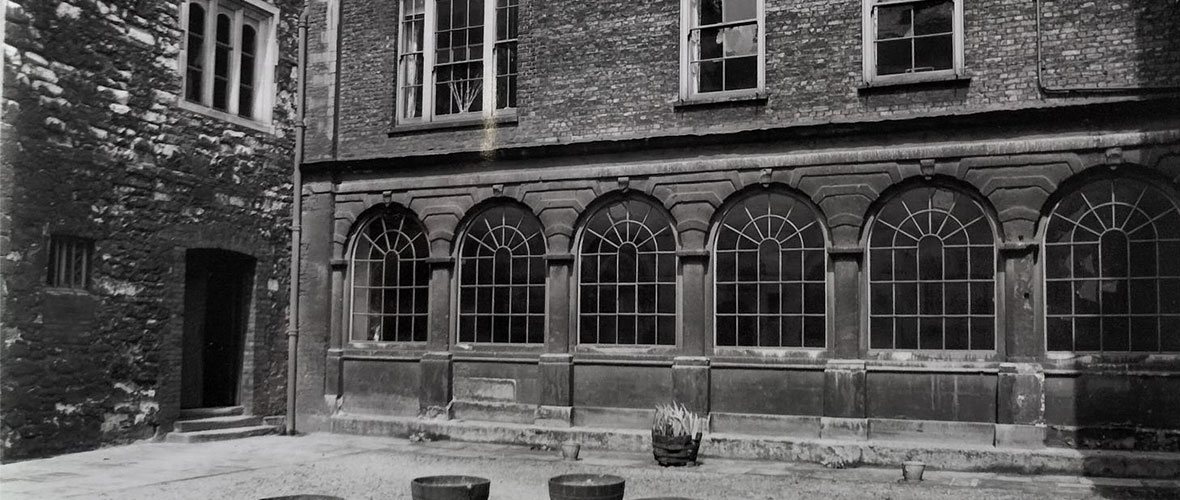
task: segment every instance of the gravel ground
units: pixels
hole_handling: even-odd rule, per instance
[[[322,494],[348,499],[410,499],[409,483],[413,477],[444,474],[478,475],[492,479],[491,499],[546,499],[548,477],[570,473],[605,473],[626,477],[627,500],[659,496],[679,496],[698,499],[782,499],[805,498],[861,499],[950,498],[958,500],[1024,498],[1180,498],[1180,489],[1144,489],[1141,482],[1128,480],[1090,480],[1073,477],[1037,477],[928,471],[924,483],[898,483],[899,470],[863,468],[836,470],[810,464],[708,459],[699,467],[659,468],[648,455],[583,450],[584,459],[577,462],[561,461],[556,451],[509,446],[451,442],[415,443],[397,439],[322,434],[296,438],[273,436],[247,439],[236,442],[183,445],[147,443],[1,466],[0,496],[6,500],[73,497],[135,499],[257,499],[300,494]],[[1176,487],[1177,482],[1158,482]]]

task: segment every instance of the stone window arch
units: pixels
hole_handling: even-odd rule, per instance
[[[1063,196],[1050,213],[1045,232],[1044,249],[1046,328],[1047,350],[1052,351],[1112,352],[1155,352],[1180,350],[1180,342],[1175,335],[1167,335],[1168,326],[1180,322],[1180,231],[1180,213],[1175,196],[1171,192],[1138,179],[1126,178],[1094,179]]]
[[[676,256],[676,236],[671,220],[663,209],[645,200],[625,198],[601,207],[587,218],[582,231],[578,248],[579,342],[585,344],[656,345],[675,345],[677,287]]]
[[[368,219],[355,234],[353,251],[350,260],[350,301],[349,328],[351,341],[404,342],[423,342],[427,340],[427,320],[430,271],[426,260],[429,255],[428,238],[420,222],[413,215],[400,211],[388,211]]]
[[[462,235],[459,248],[459,290],[458,343],[505,343],[520,344],[543,343],[545,330],[546,244],[541,221],[530,212],[515,205],[488,207],[473,218]]]
[[[791,195],[773,191],[764,191],[744,196],[729,208],[718,224],[714,249],[714,270],[715,341],[717,346],[823,348],[826,344],[826,256],[824,231],[818,215],[811,205]]]
[[[967,194],[940,186],[922,185],[905,190],[888,200],[871,223],[868,256],[870,349],[989,351],[996,348],[995,295],[996,253],[994,225],[981,203]]]

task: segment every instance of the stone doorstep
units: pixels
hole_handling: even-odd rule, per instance
[[[250,415],[234,415],[230,416],[177,420],[174,424],[174,432],[189,432],[219,429],[223,429],[258,426],[263,424],[262,417]]]
[[[236,439],[271,434],[276,432],[275,427],[264,425],[258,425],[256,426],[206,430],[190,432],[173,432],[166,435],[165,441],[171,443],[195,443]]]
[[[702,457],[831,463],[885,467],[895,467],[906,460],[919,460],[931,465],[931,470],[1033,474],[1050,474],[1169,479],[1180,477],[1180,453],[1079,450],[1058,448],[1018,449],[979,445],[952,446],[933,442],[789,438],[728,433],[713,433],[706,436],[702,445]],[[442,440],[554,447],[565,441],[579,441],[585,448],[633,452],[650,452],[650,430],[580,427],[556,428],[525,424],[466,421],[431,420],[415,418],[344,414],[331,416],[328,422],[330,431],[335,433],[403,437],[420,433]]]

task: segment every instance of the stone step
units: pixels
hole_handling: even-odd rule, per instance
[[[256,426],[225,429],[218,429],[190,432],[172,432],[167,435],[166,441],[172,443],[195,443],[236,439],[271,434],[277,431],[273,426],[260,425]]]
[[[227,406],[225,407],[193,408],[180,410],[180,420],[190,420],[239,415],[244,415],[245,411],[243,406]]]
[[[234,415],[230,416],[184,420],[175,421],[174,431],[178,432],[191,432],[218,429],[222,429],[246,427],[250,427],[262,425],[262,418],[258,416],[248,415]]]

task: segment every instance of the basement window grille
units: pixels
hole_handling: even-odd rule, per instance
[[[91,257],[93,246],[93,241],[88,239],[69,236],[52,235],[50,241],[47,283],[49,287],[72,289],[85,289],[89,287],[91,268]]]

